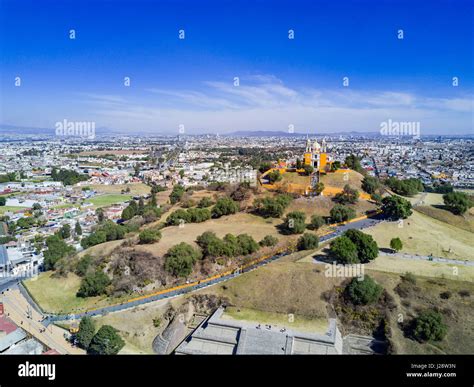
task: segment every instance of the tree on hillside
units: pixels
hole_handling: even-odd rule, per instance
[[[78,342],[80,347],[86,350],[88,349],[91,342],[95,334],[95,326],[93,321],[91,317],[86,316],[81,319],[79,326],[79,330],[76,335],[76,338]]]
[[[269,217],[277,218],[282,216],[285,210],[291,202],[293,200],[291,196],[286,194],[279,194],[275,198],[267,197],[263,198],[259,198],[254,201],[253,206],[256,212],[260,215],[266,218]]]
[[[66,239],[70,238],[71,234],[71,228],[69,224],[64,224],[59,231],[59,235],[62,239]]]
[[[470,201],[468,196],[464,193],[460,192],[451,192],[443,195],[444,204],[445,204],[449,211],[456,215],[460,215],[465,213],[472,205],[471,201]]]
[[[407,200],[399,196],[390,196],[382,199],[382,211],[386,217],[392,219],[392,220],[405,219],[411,215],[412,213],[411,207],[411,203]]]
[[[76,221],[75,228],[75,234],[79,236],[82,235],[82,228],[79,221]]]
[[[346,230],[343,235],[347,237],[356,245],[358,257],[359,262],[366,263],[376,258],[378,255],[379,250],[376,242],[371,235],[366,234],[359,230],[355,229]]]
[[[190,275],[192,271],[195,262],[202,257],[201,252],[195,249],[190,245],[184,242],[179,243],[181,244],[176,245],[169,249],[165,257],[165,269],[169,272],[175,276],[186,277]]]
[[[399,237],[395,238],[392,238],[390,242],[390,246],[393,250],[397,252],[401,250],[403,248],[403,244]]]
[[[325,224],[324,218],[318,215],[313,215],[311,218],[310,224],[309,228],[310,228],[313,230],[317,230],[322,226]]]
[[[292,234],[299,234],[303,233],[306,227],[305,220],[306,216],[303,212],[299,211],[294,211],[287,214],[285,221],[282,228],[285,233]]]
[[[265,247],[272,247],[278,244],[278,238],[275,237],[271,235],[267,235],[259,242],[260,246]]]
[[[182,185],[178,184],[176,185],[174,185],[173,189],[169,196],[171,205],[172,204],[175,204],[179,202],[184,194],[185,193],[185,189]]]
[[[432,340],[435,341],[441,341],[447,333],[447,326],[443,323],[442,316],[440,313],[433,310],[426,310],[421,313],[414,321],[413,334],[414,338],[421,342],[424,342]]]
[[[343,187],[343,191],[336,194],[334,198],[334,201],[341,204],[354,204],[358,201],[359,195],[358,191],[357,190],[352,188],[347,184]]]
[[[282,178],[281,173],[277,170],[275,170],[270,172],[264,177],[267,178],[270,184],[274,184],[274,183],[279,181],[283,179]]]
[[[379,187],[380,187],[380,183],[378,179],[375,177],[369,176],[365,176],[362,182],[362,189],[369,194],[374,194]]]
[[[200,208],[206,208],[212,206],[213,204],[212,200],[208,197],[204,197],[198,202],[197,207]]]
[[[375,282],[372,278],[367,275],[366,274],[362,280],[354,277],[346,288],[346,293],[349,297],[352,302],[356,305],[365,305],[374,303],[378,301],[383,291],[383,287]]]
[[[82,279],[80,287],[77,293],[77,296],[82,298],[98,296],[104,294],[105,294],[107,286],[109,286],[111,282],[108,276],[102,271],[99,270],[93,273],[88,274]]]
[[[44,251],[44,264],[45,270],[53,270],[55,265],[61,258],[65,257],[74,253],[75,251],[74,247],[68,245],[57,235],[53,235],[46,238],[46,242],[47,250]]]
[[[316,249],[319,245],[319,239],[317,235],[306,233],[305,233],[298,239],[297,246],[298,250],[307,250]]]
[[[339,263],[346,264],[358,263],[358,255],[356,246],[348,237],[344,236],[340,236],[331,242],[330,247],[330,252],[331,256],[335,258]]]
[[[304,172],[304,174],[308,176],[312,174],[314,171],[314,167],[310,165],[306,164],[303,166]]]
[[[212,216],[217,218],[223,216],[227,215],[234,214],[239,211],[239,205],[229,197],[225,196],[218,199],[212,209]]]
[[[353,154],[352,154],[348,156],[347,156],[344,163],[349,168],[360,173],[364,173],[365,172],[361,165],[360,160],[358,157]]]
[[[90,344],[88,348],[88,353],[95,355],[114,355],[118,353],[124,347],[125,343],[122,338],[118,335],[117,330],[111,326],[107,325],[103,325],[93,337]]]
[[[355,218],[356,213],[354,209],[345,206],[340,204],[336,204],[330,211],[330,217],[333,222],[337,223],[349,220]]]
[[[102,208],[98,208],[96,211],[96,215],[98,219],[99,224],[100,223],[103,222],[105,218],[103,209]]]
[[[161,236],[161,232],[158,230],[150,228],[144,230],[139,233],[139,238],[140,244],[149,244],[154,243],[160,240]]]

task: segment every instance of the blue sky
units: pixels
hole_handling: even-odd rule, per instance
[[[1,8],[1,109],[0,123],[9,125],[53,127],[55,122],[64,120],[95,121],[97,126],[127,130],[131,132],[176,133],[181,124],[188,133],[222,133],[240,130],[287,130],[291,124],[297,132],[378,131],[382,121],[420,121],[422,134],[454,133],[463,134],[473,132],[472,95],[474,87],[473,62],[473,26],[472,1],[341,1],[269,1],[143,1],[84,1],[0,0]],[[131,77],[131,87],[123,86],[124,77]],[[76,31],[76,40],[68,39],[71,28]],[[181,28],[185,33],[185,40],[177,39]],[[15,77],[21,77],[21,87],[15,87]],[[343,77],[349,77],[349,87],[343,87]],[[396,38],[399,29],[403,29],[404,39]],[[453,87],[453,77],[459,77],[459,86]],[[288,39],[289,29],[294,30],[294,39]],[[239,86],[234,85],[234,77],[239,77]]]

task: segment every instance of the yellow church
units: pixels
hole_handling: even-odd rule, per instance
[[[323,139],[321,144],[316,140],[312,143],[309,137],[307,140],[305,153],[304,154],[304,165],[309,165],[313,167],[316,171],[324,173],[327,172],[327,168],[330,167],[331,160],[328,156],[327,151],[327,145],[325,140]]]

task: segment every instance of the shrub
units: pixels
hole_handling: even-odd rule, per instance
[[[375,282],[372,278],[367,275],[365,275],[363,280],[360,280],[354,277],[346,288],[347,294],[352,302],[357,305],[365,305],[369,304],[374,303],[379,299],[382,293],[383,289],[380,285]]]
[[[401,219],[399,218],[405,219],[412,214],[411,207],[411,203],[407,200],[399,196],[391,196],[383,198],[382,203],[382,210],[385,216],[391,219],[396,220]]]
[[[98,296],[104,294],[106,291],[107,286],[109,286],[111,282],[108,276],[104,272],[100,271],[96,271],[95,273],[89,274],[82,279],[80,287],[76,295],[83,298],[88,297]]]
[[[294,211],[287,214],[285,221],[283,225],[283,232],[290,234],[299,234],[303,233],[306,227],[305,220],[306,216],[303,212],[299,211]]]
[[[272,247],[278,244],[278,238],[275,237],[271,235],[267,235],[259,242],[260,246],[265,247]]]
[[[218,199],[216,203],[213,207],[212,210],[212,216],[217,218],[223,216],[227,215],[234,214],[239,211],[239,205],[229,197],[223,197]]]
[[[160,231],[155,229],[150,228],[144,230],[139,233],[139,240],[141,244],[149,244],[154,243],[160,240],[161,238],[161,233]]]
[[[333,200],[341,204],[354,204],[358,201],[359,195],[358,191],[354,189],[352,189],[347,183],[344,187],[342,192],[336,194]]]
[[[332,241],[330,245],[330,254],[339,262],[345,264],[356,263],[360,262],[358,260],[357,247],[349,238],[345,236],[341,236]]]
[[[204,197],[198,202],[197,207],[200,208],[206,208],[212,206],[213,202],[212,201],[209,197]]]
[[[305,233],[298,239],[297,246],[298,250],[306,250],[315,249],[318,247],[319,243],[319,239],[317,235],[306,233]]]
[[[316,215],[314,215],[311,217],[310,228],[314,230],[318,230],[321,226],[325,224],[325,223],[324,219],[320,216]]]
[[[447,332],[447,326],[443,323],[441,314],[433,310],[426,310],[421,313],[414,321],[413,335],[418,341],[423,342],[429,341],[431,340],[435,341],[439,341],[443,339]]]
[[[356,213],[355,213],[354,209],[345,206],[340,204],[337,204],[331,209],[330,214],[331,220],[336,223],[337,223],[349,220],[355,218]]]
[[[195,249],[190,245],[186,243],[182,242],[181,243],[169,249],[166,255],[165,265],[165,269],[172,274],[176,276],[185,277],[189,276],[191,274],[194,264],[197,260],[201,258],[201,252]]]
[[[403,248],[403,244],[399,237],[395,238],[392,238],[390,242],[390,247],[397,252],[401,250]]]
[[[116,329],[108,325],[103,325],[99,330],[94,336],[91,341],[88,351],[89,354],[102,355],[115,355],[124,347],[125,343],[121,337],[118,334]]]
[[[470,201],[468,196],[464,193],[460,192],[451,192],[443,195],[444,204],[445,204],[449,211],[456,215],[460,215],[466,212],[472,205]]]

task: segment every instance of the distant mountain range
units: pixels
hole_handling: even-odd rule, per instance
[[[291,133],[283,131],[238,131],[219,134],[223,137],[304,137],[309,136],[310,138],[327,136],[330,137],[338,136],[351,137],[380,137],[379,131],[369,132],[358,132],[354,131],[344,132],[342,131],[330,133],[312,132],[311,133],[297,132]],[[26,127],[22,126],[4,125],[0,125],[0,135],[19,136],[23,135],[30,136],[55,136],[55,128]],[[132,131],[100,127],[96,129],[96,136],[101,137],[126,135],[131,136],[138,136],[137,131]],[[145,130],[140,131],[142,136],[155,136],[159,135],[164,136],[176,137],[178,135],[167,132],[158,133],[157,131]],[[421,137],[473,138],[474,134],[460,135],[453,134],[449,135],[432,135],[428,134]],[[200,134],[186,134],[183,136],[193,136],[212,135],[214,134],[201,132]]]

